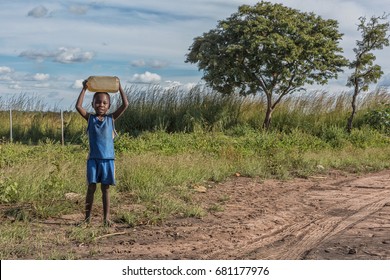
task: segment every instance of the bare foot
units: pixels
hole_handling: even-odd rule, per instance
[[[103,226],[106,227],[115,227],[115,223],[110,220],[106,220],[103,222]]]

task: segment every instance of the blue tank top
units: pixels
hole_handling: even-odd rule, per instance
[[[90,114],[88,121],[87,131],[89,140],[89,146],[90,150],[89,153],[89,159],[115,159],[114,144],[114,138],[116,135],[113,118],[112,115],[106,115],[101,122],[96,115]]]

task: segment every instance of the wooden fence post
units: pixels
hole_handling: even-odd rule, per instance
[[[59,111],[61,112],[61,142],[63,146],[64,144],[64,121],[63,110]]]
[[[10,141],[12,144],[13,140],[13,126],[12,113],[12,109],[10,109]]]

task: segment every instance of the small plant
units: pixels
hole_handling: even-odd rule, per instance
[[[215,203],[213,204],[210,206],[209,206],[208,210],[211,212],[223,212],[224,210],[224,206],[219,203]]]
[[[10,203],[15,202],[17,201],[18,191],[18,183],[16,182],[10,182],[10,180],[8,179],[0,179],[0,203]]]
[[[206,211],[201,207],[199,206],[195,206],[190,208],[189,208],[185,210],[184,215],[184,217],[203,218],[202,217],[206,215]]]
[[[97,237],[102,236],[100,235],[106,234],[106,229],[102,228],[90,227],[84,227],[80,226],[78,227],[74,227],[68,231],[67,235],[69,239],[80,243],[84,243],[86,244],[93,243]]]
[[[139,218],[137,214],[133,212],[123,212],[118,214],[117,213],[115,221],[119,223],[123,223],[128,225],[130,227],[135,227],[135,226],[140,224],[140,222]]]

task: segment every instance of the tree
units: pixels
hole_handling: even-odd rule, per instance
[[[210,87],[220,92],[228,94],[237,93],[244,95],[261,93],[265,94],[267,102],[267,109],[263,125],[267,130],[271,122],[272,113],[282,98],[288,94],[301,90],[304,85],[316,83],[325,84],[330,78],[337,78],[337,74],[349,62],[339,53],[343,50],[337,45],[342,36],[338,31],[338,23],[334,20],[325,20],[312,13],[305,13],[277,4],[263,1],[253,6],[245,5],[239,7],[238,11],[225,20],[219,21],[217,28],[213,29],[199,37],[195,38],[189,49],[186,62],[197,63],[199,70],[204,70],[203,78]]]
[[[374,50],[383,49],[384,46],[389,46],[389,36],[386,35],[389,30],[389,22],[381,22],[387,19],[388,15],[385,14],[379,17],[373,16],[368,22],[365,16],[359,18],[360,22],[358,26],[358,31],[360,31],[362,36],[362,40],[357,40],[357,48],[354,48],[355,60],[350,63],[349,68],[355,70],[348,79],[347,86],[354,87],[354,92],[352,98],[352,111],[347,123],[347,131],[351,132],[353,124],[353,119],[356,113],[357,107],[356,103],[358,94],[362,91],[367,91],[370,83],[376,83],[383,74],[380,66],[373,63],[376,58],[372,51]]]

